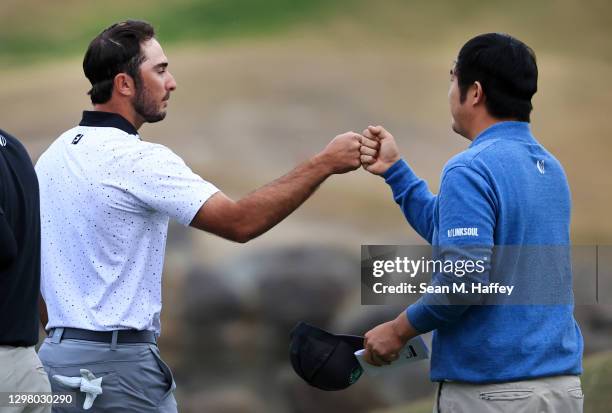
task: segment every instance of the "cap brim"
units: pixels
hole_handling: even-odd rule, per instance
[[[351,335],[334,335],[350,346],[354,349],[354,351],[360,350],[364,348],[364,337]]]

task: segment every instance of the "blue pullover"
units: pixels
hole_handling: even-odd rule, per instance
[[[526,248],[561,248],[568,252],[571,201],[566,176],[560,164],[532,135],[528,123],[511,121],[496,123],[477,136],[468,149],[451,158],[443,169],[439,194],[433,195],[423,180],[416,176],[404,160],[397,161],[383,176],[411,226],[433,246],[439,257],[457,257],[463,254],[473,259],[474,251],[492,261],[483,279],[486,283],[500,276],[501,270],[496,264],[494,246],[531,246]],[[426,294],[406,309],[407,317],[420,334],[433,330],[431,366],[431,381],[449,380],[476,383],[503,382],[566,374],[581,374],[583,343],[581,332],[573,316],[573,300],[569,254],[561,253],[562,259],[547,260],[546,266],[554,261],[554,271],[531,270],[528,276],[520,271],[526,267],[508,268],[508,259],[504,267],[510,279],[522,293],[554,290],[555,297],[566,297],[557,302],[542,302],[535,298],[531,301],[501,305],[475,305],[483,301],[462,301],[460,305],[434,305],[439,302],[433,294]],[[449,274],[433,273],[432,285],[451,283]],[[469,246],[478,246],[473,252]]]

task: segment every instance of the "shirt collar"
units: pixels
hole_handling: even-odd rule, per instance
[[[494,138],[521,141],[534,141],[535,139],[531,133],[530,125],[528,122],[512,121],[503,121],[494,124],[482,131],[473,141],[469,146],[472,147],[486,141]]]
[[[83,111],[82,119],[78,126],[99,127],[110,127],[119,129],[129,134],[138,136],[138,133],[136,129],[130,122],[120,115],[112,112],[94,111]]]

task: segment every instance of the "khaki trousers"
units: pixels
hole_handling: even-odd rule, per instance
[[[491,384],[473,384],[457,382],[439,382],[434,404],[433,413],[531,413],[582,413],[584,397],[579,376],[554,376],[522,381]]]
[[[42,365],[36,353],[34,346],[26,347],[0,346],[0,393],[43,392],[51,392],[51,389],[47,374]],[[34,405],[15,407],[8,407],[3,402],[4,406],[0,406],[0,413],[47,413],[51,412],[51,405]]]

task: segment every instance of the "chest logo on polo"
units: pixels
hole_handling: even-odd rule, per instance
[[[7,141],[5,137],[4,136],[0,134],[0,146],[5,147],[7,145]]]
[[[470,227],[472,228],[455,228],[447,230],[447,234],[448,238],[454,237],[465,236],[470,236],[475,237],[479,236],[478,232],[478,228],[474,227]]]
[[[541,174],[543,174],[545,173],[544,160],[539,160],[536,162],[536,166],[538,170]]]
[[[79,143],[79,142],[83,136],[83,134],[77,134],[74,139],[73,139],[71,143],[75,145]]]

